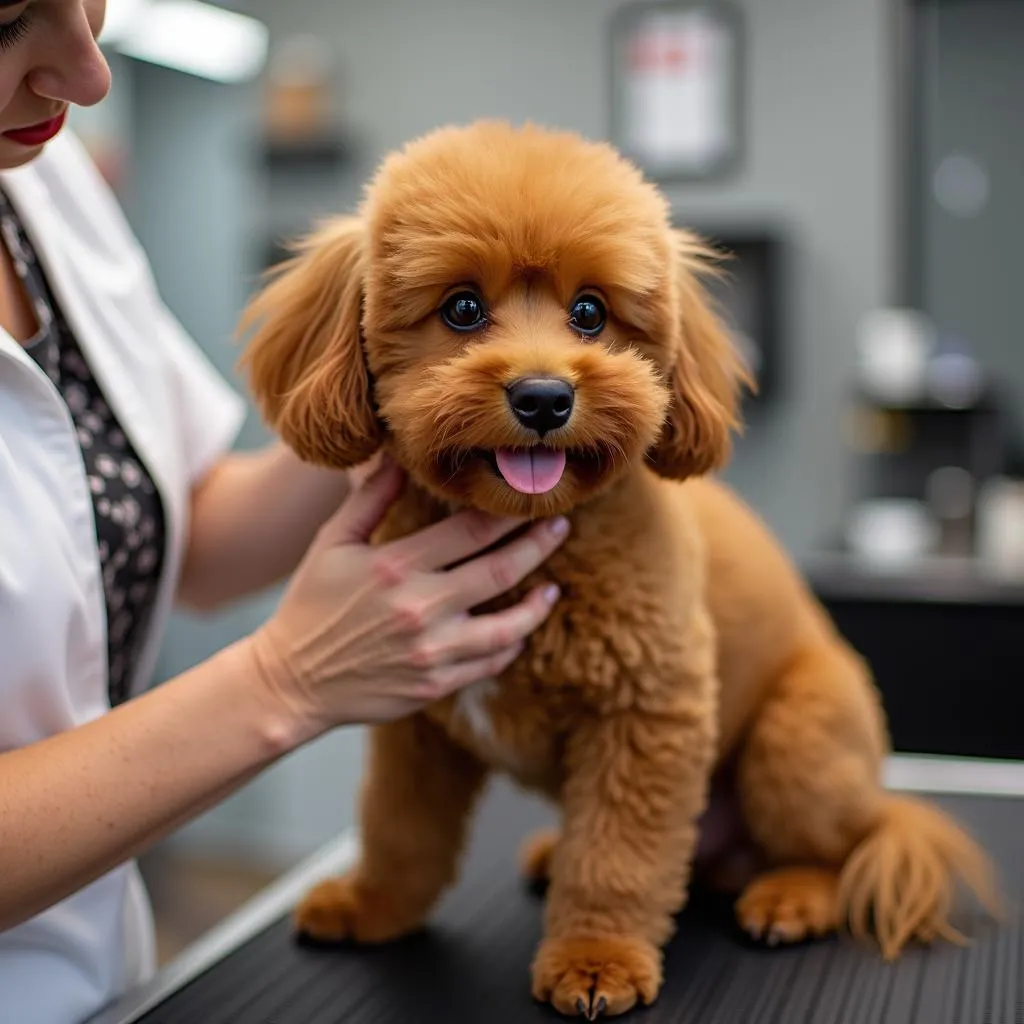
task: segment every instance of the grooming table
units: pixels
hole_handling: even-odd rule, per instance
[[[518,842],[533,828],[552,820],[549,809],[497,779],[478,812],[461,880],[441,903],[425,932],[387,947],[318,949],[296,944],[289,931],[288,911],[313,881],[343,868],[356,852],[356,837],[346,835],[282,879],[161,972],[150,985],[94,1018],[94,1024],[479,1024],[549,1022],[561,1019],[552,1009],[534,1003],[529,994],[529,964],[541,932],[541,902],[517,875]],[[764,949],[748,942],[735,926],[728,906],[698,895],[680,918],[680,931],[667,950],[665,984],[658,1002],[621,1019],[656,1024],[1016,1024],[1024,1023],[1024,938],[1021,883],[1024,867],[1024,764],[897,758],[888,766],[890,787],[939,793],[935,799],[960,817],[990,849],[1003,868],[1012,906],[1010,919],[1000,928],[966,914],[961,922],[977,939],[968,949],[942,945],[931,950],[913,949],[895,966],[884,965],[873,952],[842,936],[793,948]]]

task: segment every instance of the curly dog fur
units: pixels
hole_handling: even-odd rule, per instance
[[[924,802],[886,793],[879,779],[888,744],[885,719],[868,669],[839,635],[763,523],[712,475],[728,459],[746,377],[704,288],[715,258],[693,234],[673,228],[663,196],[610,147],[565,132],[485,122],[435,131],[385,159],[356,214],[336,218],[310,234],[249,306],[242,328],[255,327],[243,360],[265,420],[307,461],[335,467],[354,466],[385,446],[407,470],[409,483],[379,533],[381,540],[405,534],[460,506],[531,517],[568,512],[574,528],[563,548],[510,599],[545,578],[559,583],[563,598],[503,677],[438,702],[412,718],[372,728],[361,806],[362,857],[353,872],[315,888],[297,909],[297,927],[319,939],[382,942],[419,927],[456,876],[472,806],[490,772],[502,772],[558,803],[562,830],[536,838],[524,851],[524,870],[548,881],[544,936],[532,964],[533,994],[568,1015],[617,1014],[657,998],[662,954],[696,868],[737,891],[736,913],[744,929],[771,942],[793,942],[848,925],[857,935],[873,935],[890,959],[910,941],[957,937],[948,920],[958,881],[995,910],[994,882],[988,859],[959,826]],[[569,420],[541,438],[511,413],[507,388],[522,377],[567,380],[576,395]],[[559,483],[537,494],[511,479],[497,454],[531,450],[538,459],[566,459]],[[477,328],[456,331],[440,314],[450,297],[469,289],[487,315]],[[588,335],[568,313],[582,294],[606,308],[604,329]]]

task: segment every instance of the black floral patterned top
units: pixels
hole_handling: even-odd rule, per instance
[[[59,308],[16,210],[0,189],[0,239],[9,252],[18,275],[34,307],[39,330],[25,347],[61,394],[75,426],[92,497],[106,608],[108,660],[108,685],[111,707],[128,698],[132,674],[145,638],[157,591],[163,560],[165,529],[161,500],[150,475],[104,397],[75,338]]]

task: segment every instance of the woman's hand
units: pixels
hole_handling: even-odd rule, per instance
[[[498,672],[516,655],[519,642],[546,618],[552,602],[537,593],[499,614],[471,616],[468,610],[508,590],[545,560],[561,539],[548,525],[538,525],[501,549],[478,555],[515,529],[516,523],[464,512],[395,543],[373,548],[367,541],[401,487],[401,474],[390,465],[356,488],[339,511],[320,530],[291,581],[275,614],[257,631],[182,674],[94,719],[23,748],[0,753],[0,818],[5,830],[0,852],[0,931],[23,921],[101,876],[227,797],[281,757],[336,725],[401,718],[462,685]]]
[[[369,546],[369,537],[401,489],[402,473],[386,461],[321,529],[291,581],[277,611],[248,641],[263,684],[282,701],[302,743],[339,724],[366,723],[403,717],[461,687],[500,673],[519,653],[524,639],[544,621],[558,595],[556,587],[540,588],[512,607],[493,614],[471,615],[469,610],[508,591],[544,562],[563,540],[569,527],[563,518],[539,523],[499,548],[481,555],[523,522],[467,510],[400,540],[380,546]]]

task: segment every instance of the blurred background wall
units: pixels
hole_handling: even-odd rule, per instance
[[[958,338],[968,338],[996,377],[1019,393],[1024,386],[1024,353],[1014,316],[1016,243],[1024,215],[1019,176],[1024,152],[1020,131],[1008,130],[1023,94],[1024,2],[931,3],[926,13],[898,0],[743,0],[743,152],[735,169],[719,181],[665,185],[679,220],[716,232],[768,231],[780,240],[778,381],[770,400],[751,406],[749,427],[726,477],[766,519],[800,563],[837,544],[861,485],[860,466],[867,447],[849,424],[848,399],[857,390],[858,340],[865,317],[879,309],[914,302]],[[120,193],[169,304],[226,375],[234,379],[233,325],[275,238],[300,230],[319,215],[351,208],[383,153],[440,124],[486,117],[532,120],[605,138],[609,131],[609,29],[619,0],[415,1],[411,0],[236,0],[229,7],[260,19],[269,29],[271,64],[295,36],[313,37],[333,60],[329,131],[318,154],[302,162],[265,145],[266,79],[223,85],[173,69],[114,55],[116,90],[104,113],[83,116],[82,127],[122,147]],[[175,837],[171,845],[287,865],[352,822],[363,747],[360,730],[345,730],[295,755]],[[160,679],[179,672],[261,620],[277,596],[269,594],[210,620],[176,617],[160,664]],[[258,444],[267,436],[253,414],[239,444]]]
[[[912,172],[919,196],[920,235],[915,255],[914,297],[949,333],[971,339],[985,364],[1017,394],[1024,394],[1024,348],[1019,330],[1018,304],[1020,231],[1024,217],[1024,132],[1010,127],[1019,120],[1020,101],[1024,94],[1024,4],[1005,0],[980,0],[974,3],[933,4],[923,8],[919,30],[920,156]]]

